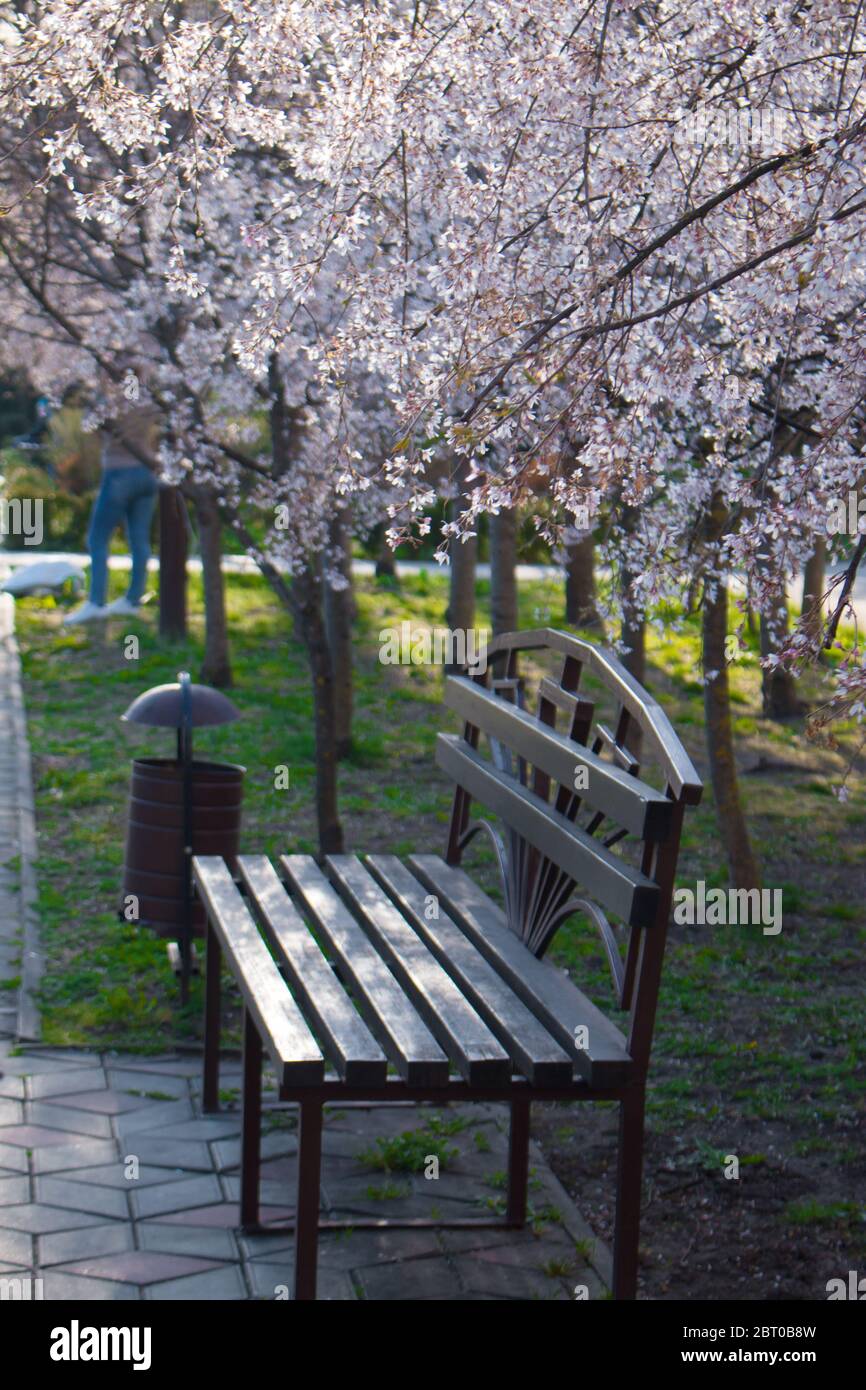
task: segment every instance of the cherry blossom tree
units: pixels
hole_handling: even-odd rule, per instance
[[[684,591],[711,609],[735,571],[745,579],[748,602],[767,618],[767,665],[812,658],[835,634],[864,547],[857,543],[823,630],[770,631],[787,583],[827,537],[829,513],[863,473],[865,126],[861,6],[830,0],[768,8],[741,0],[694,4],[468,0],[362,6],[328,0],[231,0],[173,5],[57,0],[9,7],[0,63],[7,168],[35,143],[45,164],[37,189],[62,186],[88,235],[117,243],[149,218],[149,282],[176,303],[197,306],[183,352],[214,341],[171,402],[191,468],[219,488],[224,511],[237,507],[243,474],[216,468],[211,371],[231,379],[235,411],[248,410],[277,355],[294,409],[316,402],[306,453],[325,468],[331,501],[393,486],[391,541],[426,525],[432,460],[451,456],[465,504],[444,530],[443,545],[475,528],[478,516],[532,504],[543,478],[547,495],[535,524],[554,545],[606,506],[605,559],[615,570],[627,631],[639,633],[642,613]],[[321,470],[292,467],[285,487],[303,534],[284,544],[292,563],[327,544]],[[391,443],[380,471],[359,446],[358,377],[371,376]],[[866,687],[863,652],[848,649],[831,712],[863,716]],[[8,196],[11,218],[31,196],[20,183]],[[242,471],[247,452],[223,438],[225,456]],[[717,606],[712,651],[728,619]]]
[[[193,213],[153,196],[114,224],[82,214],[78,188],[52,170],[52,138],[33,137],[17,145],[15,122],[4,128],[3,199],[9,211],[0,224],[0,263],[7,323],[6,354],[30,361],[35,378],[58,393],[69,380],[90,382],[96,399],[87,423],[111,429],[133,401],[157,406],[166,426],[159,457],[143,459],[194,499],[200,529],[209,638],[226,631],[219,537],[220,523],[227,523],[258,563],[291,616],[310,657],[316,733],[316,806],[322,850],[342,850],[335,764],[350,742],[351,652],[344,609],[349,582],[346,554],[352,524],[368,528],[382,515],[381,494],[365,475],[369,458],[382,460],[385,444],[376,384],[371,372],[353,372],[354,398],[318,389],[317,343],[331,329],[340,305],[325,283],[257,370],[240,367],[233,346],[239,325],[255,306],[256,244],[244,235],[244,217],[251,205],[261,211],[287,177],[280,158],[257,146],[240,155],[231,174],[197,191]],[[126,159],[88,127],[79,159],[88,192],[112,185]],[[345,485],[346,459],[352,459],[352,492]],[[205,677],[219,680],[219,669],[207,663]],[[147,82],[144,59],[136,80]]]

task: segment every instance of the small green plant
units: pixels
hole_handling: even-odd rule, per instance
[[[369,1200],[380,1201],[395,1200],[409,1195],[409,1189],[403,1188],[392,1181],[381,1186],[370,1185],[365,1189]]]
[[[477,1199],[479,1204],[496,1216],[501,1216],[505,1215],[506,1209],[506,1203],[504,1197],[494,1196],[487,1196],[489,1197]]]
[[[357,1156],[359,1161],[367,1167],[388,1173],[395,1172],[422,1173],[428,1158],[435,1157],[438,1161],[440,1170],[444,1169],[459,1156],[458,1149],[445,1143],[442,1137],[443,1132],[454,1132],[436,1125],[437,1117],[433,1117],[425,1126],[404,1132],[392,1138],[377,1138],[374,1146],[360,1151]]]
[[[715,1147],[702,1139],[697,1140],[696,1155],[698,1166],[705,1171],[712,1172],[720,1171],[725,1165],[727,1156],[724,1150]]]
[[[465,1117],[457,1116],[447,1119],[438,1113],[434,1113],[427,1120],[423,1128],[435,1135],[452,1137],[464,1131],[471,1122]]]
[[[281,1130],[288,1131],[296,1130],[298,1126],[298,1120],[296,1114],[286,1111],[269,1111],[263,1119],[263,1129],[268,1132]]]
[[[561,1211],[551,1204],[546,1204],[537,1209],[530,1206],[528,1214],[530,1222],[535,1233],[539,1234],[547,1224],[562,1224],[563,1217]]]

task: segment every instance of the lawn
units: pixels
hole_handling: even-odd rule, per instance
[[[806,739],[802,721],[779,725],[761,718],[758,658],[750,648],[731,670],[742,790],[768,887],[783,888],[783,931],[771,938],[756,928],[672,927],[651,1074],[643,1292],[652,1297],[778,1297],[824,1298],[824,1283],[866,1262],[866,1071],[863,1042],[866,869],[866,794],[856,781],[846,804],[831,794],[844,763],[842,752],[817,748]],[[119,717],[136,694],[200,663],[202,631],[201,586],[192,580],[190,641],[172,648],[159,642],[150,608],[140,621],[117,620],[101,629],[60,629],[61,612],[50,599],[21,601],[17,614],[35,773],[39,835],[39,904],[47,969],[41,998],[46,1042],[148,1051],[196,1044],[200,1035],[201,983],[184,1012],[160,940],[117,919],[129,763],[136,754],[172,755],[171,734],[124,725]],[[441,676],[431,668],[380,665],[378,632],[407,619],[441,625],[447,596],[444,578],[431,569],[394,588],[363,580],[358,587],[356,749],[341,771],[341,805],[349,850],[442,851],[450,802],[449,787],[431,759],[435,731],[456,726],[441,708]],[[258,578],[230,577],[228,595],[239,722],[197,735],[197,753],[243,763],[247,769],[243,847],[268,853],[314,850],[312,717],[305,658],[270,590]],[[594,1106],[592,1116],[552,1105],[537,1108],[536,1131],[554,1167],[600,1235],[609,1239],[612,1110]],[[698,633],[692,621],[649,639],[649,684],[704,772]],[[709,794],[687,821],[678,877],[680,884],[725,885],[726,873]],[[557,937],[551,954],[590,993],[609,1005],[605,959],[590,926],[574,917]],[[521,588],[521,623],[562,623],[561,587],[540,582]],[[482,878],[497,891],[491,851],[479,844],[471,852]],[[237,1036],[237,1000],[226,990],[227,1037]],[[289,766],[289,789],[275,789],[274,768]],[[138,659],[127,659],[129,632],[140,636]],[[739,1179],[725,1178],[731,1154],[739,1159]],[[815,676],[803,693],[815,701],[822,681]],[[481,584],[481,622],[486,618],[486,591]]]

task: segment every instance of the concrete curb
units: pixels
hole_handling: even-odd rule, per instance
[[[40,947],[38,918],[36,909],[37,889],[35,868],[37,843],[31,760],[23,695],[21,662],[15,634],[14,600],[8,594],[0,594],[0,642],[4,650],[7,688],[4,694],[9,703],[14,739],[15,768],[14,794],[17,813],[19,856],[19,907],[21,934],[21,982],[18,993],[16,1036],[22,1040],[38,1040],[41,1036],[41,1023],[36,994],[43,970],[43,958]]]

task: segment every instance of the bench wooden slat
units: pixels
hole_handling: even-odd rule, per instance
[[[698,774],[662,708],[610,652],[574,635],[547,628],[498,635],[487,645],[487,662],[495,671],[504,658],[510,663],[517,653],[545,649],[556,652],[584,667],[602,682],[628,710],[633,721],[640,727],[646,746],[655,754],[675,798],[680,798],[687,804],[699,804],[703,788]]]
[[[554,1040],[547,1029],[526,1006],[443,909],[436,918],[428,918],[425,912],[426,890],[395,855],[374,855],[365,857],[370,869],[439,961],[509,1053],[517,1069],[534,1085],[568,1085],[573,1076],[574,1062]]]
[[[659,888],[653,881],[617,857],[535,794],[490,764],[458,735],[437,735],[436,754],[438,765],[475,799],[497,814],[529,843],[570,875],[587,893],[632,926],[647,927],[653,924],[659,901]]]
[[[448,1059],[349,910],[311,857],[303,855],[283,855],[280,862],[290,884],[315,923],[372,1032],[407,1083],[414,1086],[435,1086],[447,1084],[449,1076]]]
[[[532,955],[505,924],[505,916],[497,906],[462,870],[448,865],[436,855],[410,855],[408,863],[420,880],[437,898],[478,949],[570,1054],[575,1057],[580,1072],[593,1087],[626,1085],[634,1072],[623,1033],[560,971]],[[585,1051],[575,1049],[575,1028],[586,1026],[589,1041]]]
[[[506,1086],[511,1079],[512,1067],[507,1053],[421,939],[405,920],[358,858],[351,855],[327,856],[326,865],[339,891],[362,921],[365,931],[411,998],[415,1006],[466,1081],[474,1085]]]
[[[223,859],[216,856],[196,856],[193,860],[194,878],[210,920],[241,990],[246,1007],[254,1021],[274,1065],[280,1085],[304,1086],[320,1084],[324,1080],[325,1064],[321,1051],[297,1004],[290,994],[245,902],[241,896]]]
[[[278,955],[292,988],[315,1029],[317,1037],[347,1085],[376,1086],[385,1084],[387,1076],[386,1058],[339,982],[307,926],[292,903],[273,866],[266,856],[239,856],[238,866],[255,911]]]
[[[594,702],[579,695],[566,690],[557,682],[546,676],[539,681],[538,690],[539,697],[548,701],[553,704],[562,712],[573,718],[578,715],[589,718],[590,722],[595,710]]]
[[[574,788],[575,768],[581,767],[587,770],[587,788],[580,793],[584,801],[642,839],[663,840],[670,834],[673,806],[666,796],[624,771],[605,762],[590,750],[539,722],[535,716],[508,703],[477,684],[462,677],[448,677],[445,684],[445,703],[466,721],[493,737],[568,788]]]
[[[623,770],[623,775],[629,775],[630,771],[638,766],[638,761],[628,750],[625,746],[618,741],[617,737],[605,724],[599,723],[597,727],[598,742],[609,749],[619,768]]]

